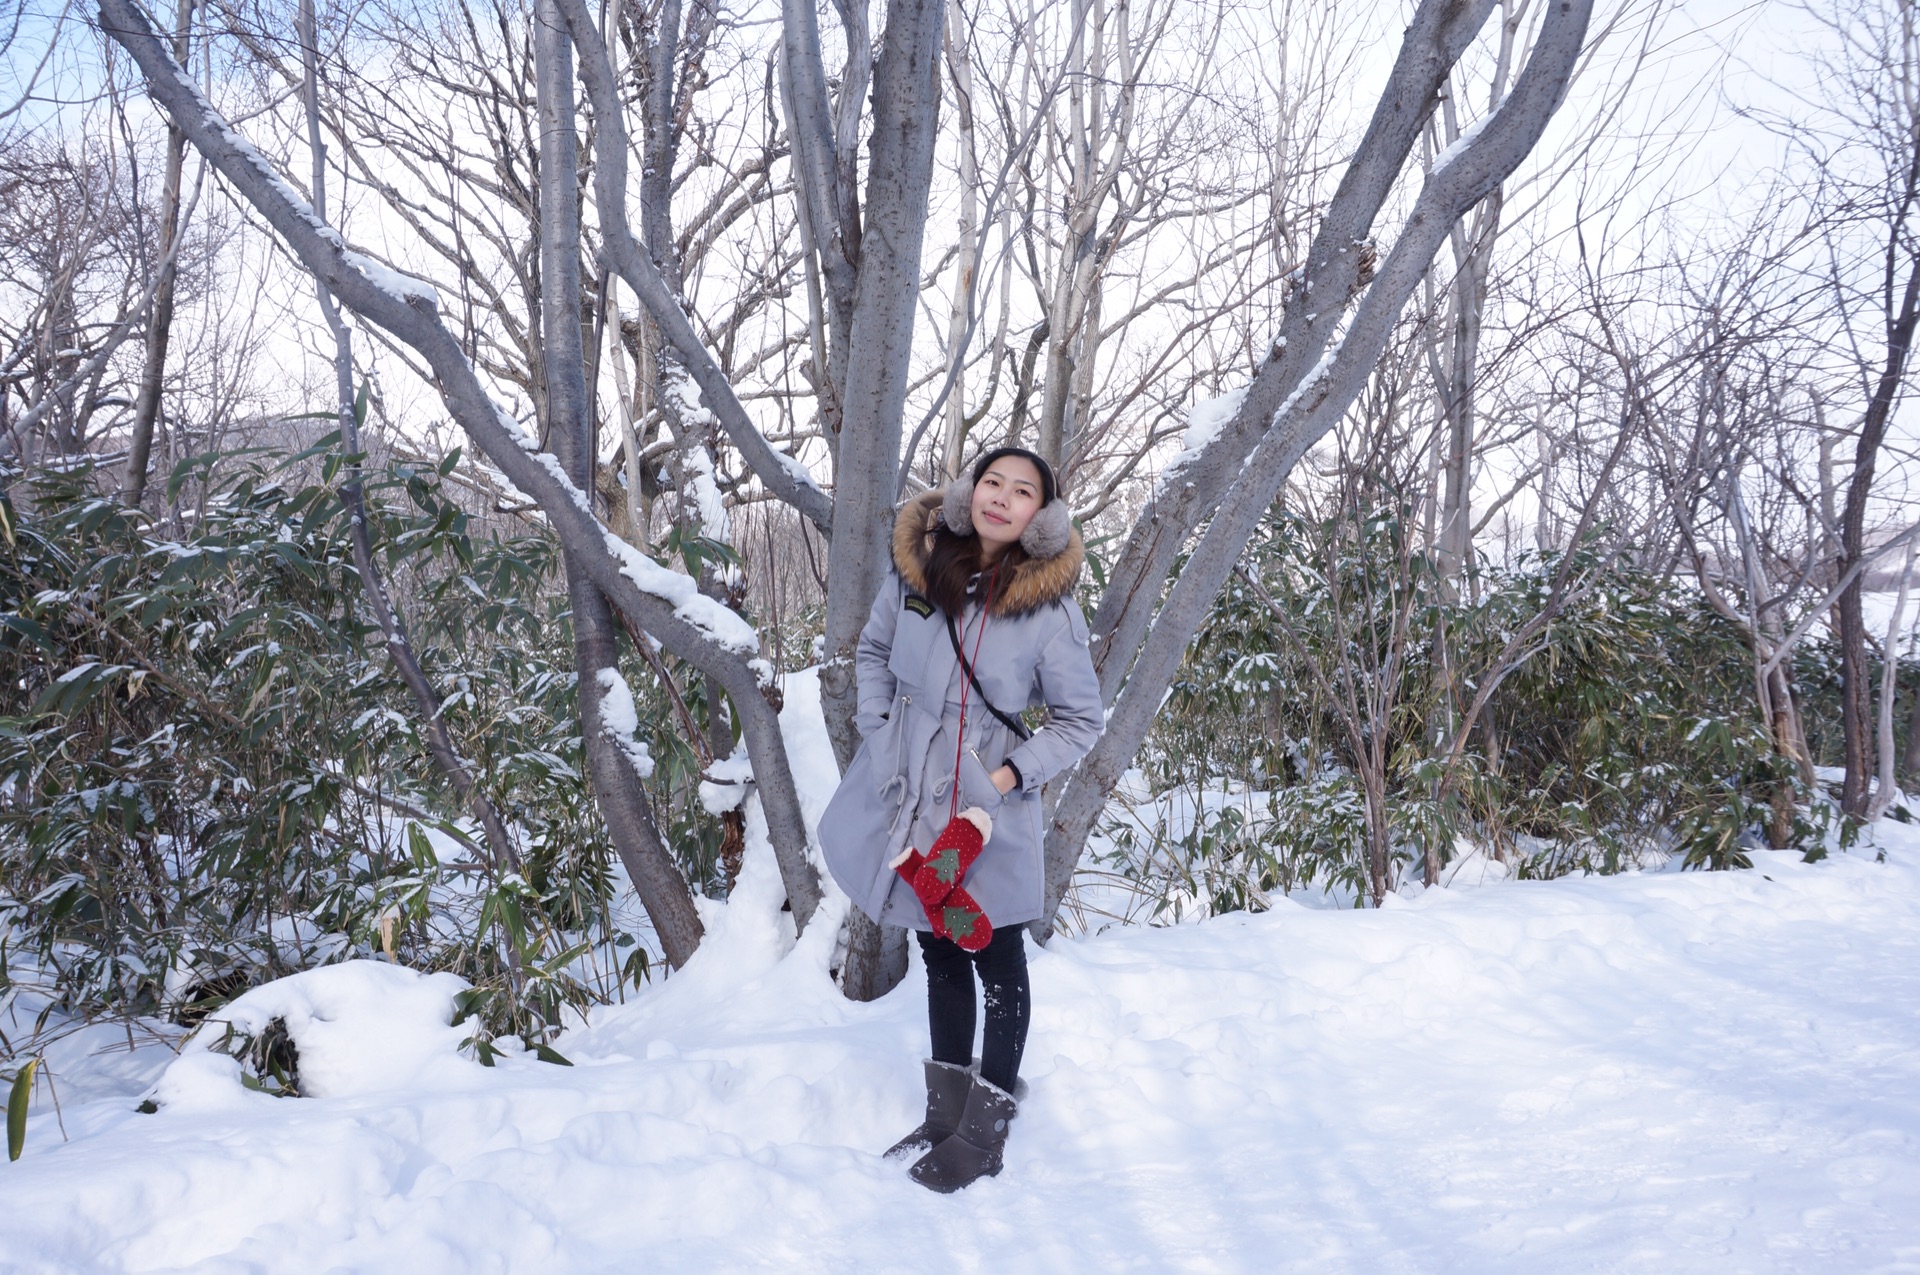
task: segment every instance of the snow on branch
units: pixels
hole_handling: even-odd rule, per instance
[[[653,775],[655,764],[644,741],[639,738],[639,720],[635,701],[630,688],[617,669],[607,666],[598,670],[597,677],[603,696],[600,707],[604,734],[614,743],[640,780],[647,780]]]
[[[509,481],[536,501],[563,543],[615,605],[678,656],[714,677],[736,697],[763,691],[772,683],[751,627],[735,613],[710,599],[688,600],[694,582],[644,559],[644,569],[613,549],[585,494],[574,485],[551,455],[540,451],[485,389],[438,314],[436,294],[429,284],[386,268],[347,248],[343,239],[279,173],[265,155],[232,128],[173,59],[133,0],[98,0],[103,30],[132,54],[158,104],[204,156],[277,231],[300,260],[349,310],[387,329],[426,358],[450,413]]]

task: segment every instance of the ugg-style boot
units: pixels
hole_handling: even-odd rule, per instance
[[[1018,1112],[1013,1096],[975,1075],[954,1134],[936,1145],[912,1166],[909,1172],[915,1181],[936,1192],[949,1193],[962,1189],[982,1177],[998,1175],[1002,1167],[1002,1155],[1010,1122]]]
[[[929,1059],[924,1061],[927,1096],[925,1117],[922,1123],[885,1152],[885,1158],[891,1159],[920,1154],[934,1148],[953,1134],[964,1110],[972,1078],[970,1071],[964,1067]]]

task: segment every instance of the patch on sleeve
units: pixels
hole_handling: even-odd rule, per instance
[[[929,599],[917,593],[909,592],[905,595],[904,604],[906,609],[923,618],[930,618],[935,608]]]

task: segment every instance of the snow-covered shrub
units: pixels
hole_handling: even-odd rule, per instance
[[[1314,521],[1277,507],[1193,645],[1140,762],[1145,793],[1123,794],[1100,840],[1103,864],[1158,901],[1161,916],[1262,907],[1273,892],[1310,888],[1351,903],[1442,868],[1461,850],[1479,850],[1521,877],[1616,871],[1681,857],[1689,867],[1733,868],[1783,815],[1795,844],[1819,845],[1825,830],[1789,763],[1773,750],[1754,701],[1751,656],[1735,631],[1697,596],[1618,555],[1531,553],[1505,563],[1477,562],[1455,582],[1445,579],[1405,511],[1389,506]],[[1470,729],[1461,725],[1487,681],[1495,685]],[[1528,628],[1554,599],[1550,622]]]
[[[456,1083],[475,1066],[459,1054],[467,1029],[458,1022],[465,981],[449,973],[427,975],[379,961],[355,960],[290,975],[252,989],[209,1016],[181,1046],[153,1095],[163,1105],[201,1106],[234,1101],[244,1089],[283,1097],[350,1097],[425,1084]]]
[[[208,455],[180,467],[167,492],[176,512],[158,524],[110,499],[86,470],[16,482],[0,499],[0,988],[26,971],[74,1013],[163,1013],[189,1023],[258,982],[356,955],[388,952],[409,965],[461,974],[486,1028],[537,1037],[571,1006],[618,996],[651,966],[645,927],[622,912],[625,890],[582,775],[570,631],[551,538],[484,531],[442,481],[452,467],[391,466],[367,478],[375,547],[456,746],[512,829],[524,870],[493,865],[425,745],[423,726],[362,606],[337,484],[343,459],[332,437],[298,457]],[[648,666],[628,671],[659,769],[651,785],[670,845],[696,847],[689,875],[706,889],[717,884],[720,825],[698,803],[699,766]],[[704,715],[698,679],[686,679],[692,712]]]

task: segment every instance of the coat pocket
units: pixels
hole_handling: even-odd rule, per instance
[[[1006,799],[993,782],[986,767],[971,749],[963,750],[960,769],[961,796],[965,805],[978,806],[991,812],[997,810]]]

